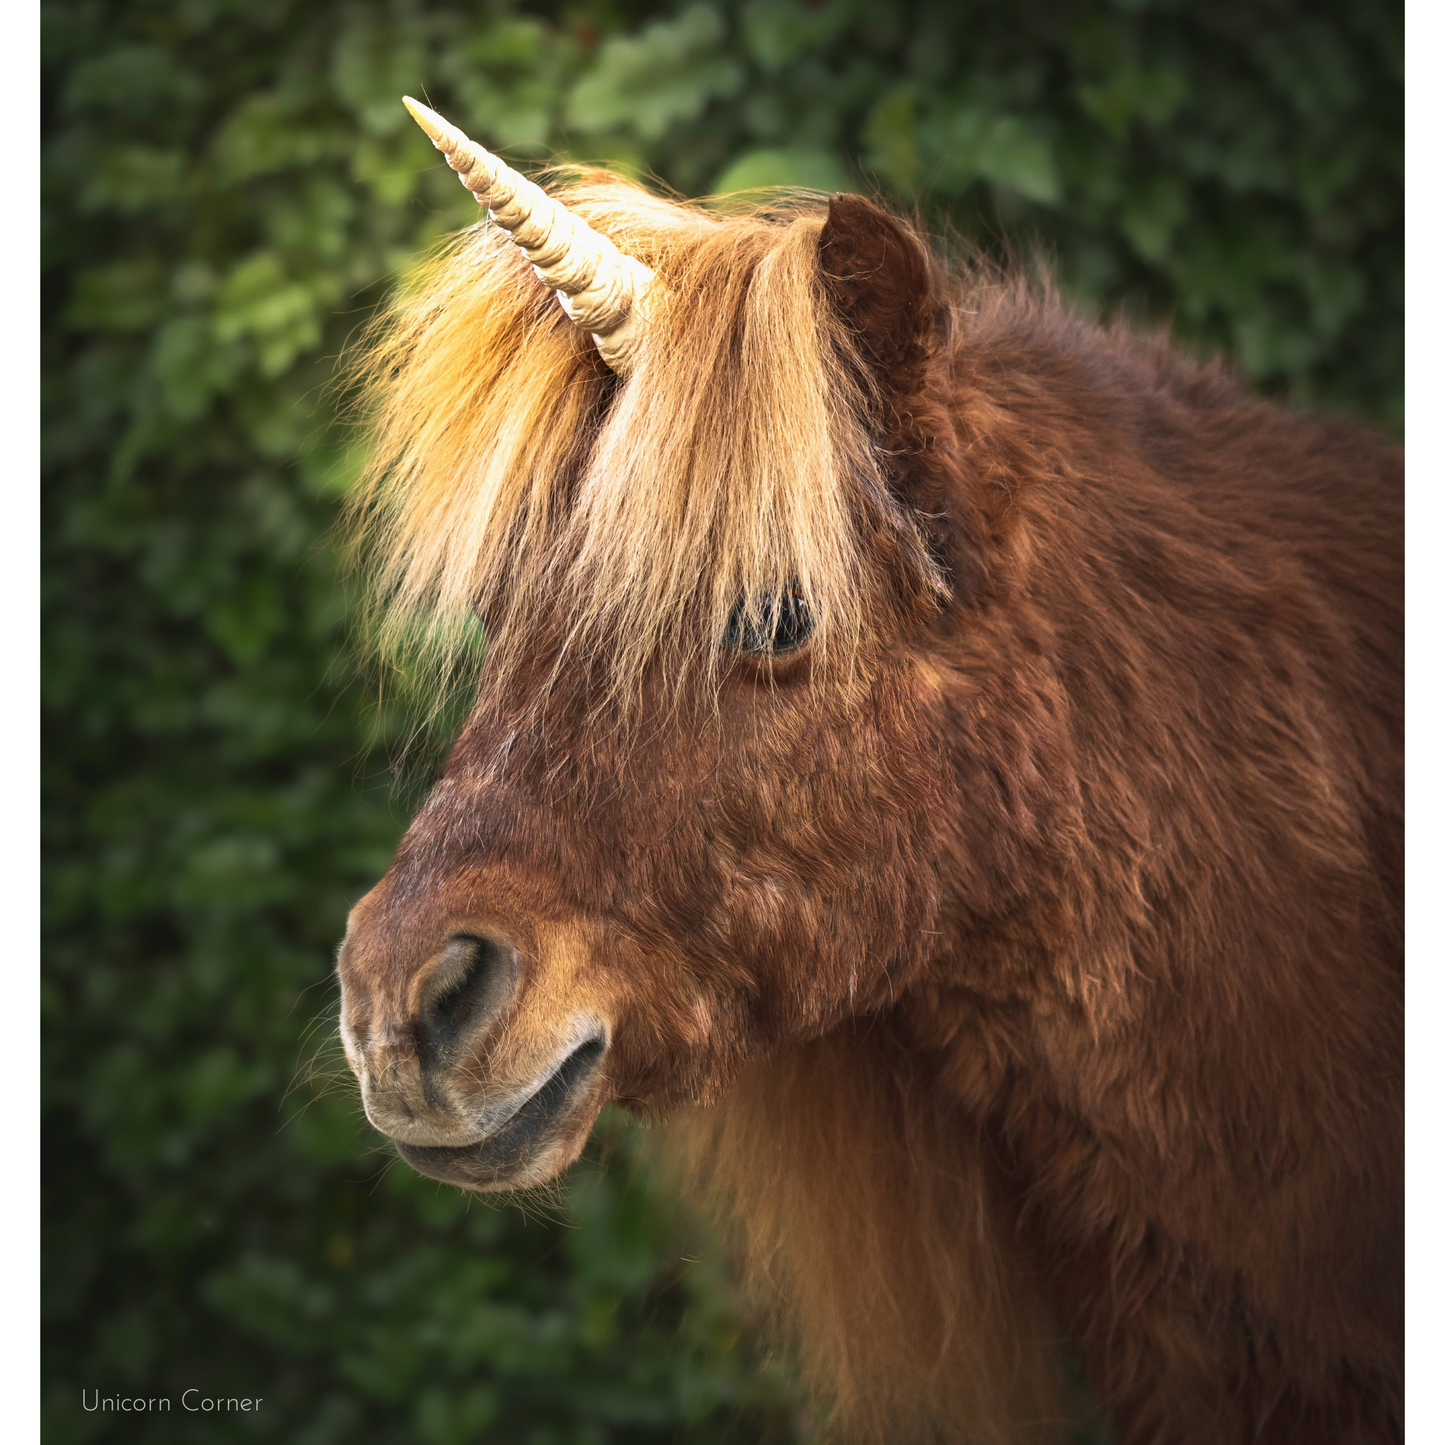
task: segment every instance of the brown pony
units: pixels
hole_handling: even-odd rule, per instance
[[[1097,328],[1026,285],[940,265],[914,229],[857,196],[721,216],[595,172],[556,182],[567,207],[534,224],[539,201],[423,120],[496,219],[463,233],[398,303],[367,357],[376,397],[374,459],[361,506],[386,636],[446,660],[483,618],[489,651],[471,717],[385,879],[355,907],[340,958],[344,1038],[371,1119],[419,1171],[479,1191],[549,1181],[575,1159],[607,1100],[666,1123],[664,1153],[729,1222],[748,1278],[775,1311],[838,1438],[874,1442],[1043,1441],[1067,1436],[1060,1356],[1073,1352],[1123,1442],[1398,1440],[1402,1435],[1401,517],[1398,455],[1348,422],[1291,415],[1152,339]],[[555,256],[564,224],[593,249],[578,281]]]

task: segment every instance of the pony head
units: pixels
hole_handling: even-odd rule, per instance
[[[472,715],[386,878],[355,908],[340,959],[344,1038],[372,1120],[419,1170],[479,1190],[547,1180],[574,1158],[606,1100],[648,1111],[718,1098],[746,1060],[884,1005],[917,979],[943,935],[941,698],[930,637],[960,580],[952,543],[930,510],[930,490],[953,445],[930,395],[932,358],[948,323],[928,252],[907,227],[860,197],[793,201],[726,218],[595,171],[568,176],[547,196],[427,112],[422,121],[492,215],[456,239],[396,304],[367,355],[375,399],[373,456],[359,504],[382,637],[446,661],[481,626],[487,651]],[[556,237],[565,233],[591,258],[579,270]],[[627,303],[579,306],[577,287]]]

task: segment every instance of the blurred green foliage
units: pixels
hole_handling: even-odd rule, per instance
[[[348,906],[380,874],[417,791],[387,774],[388,748],[409,731],[404,702],[380,703],[354,680],[332,524],[356,457],[331,384],[338,351],[414,255],[476,210],[398,103],[411,91],[516,160],[605,159],[693,194],[766,184],[878,188],[972,241],[1041,247],[1081,306],[1170,319],[1186,344],[1226,350],[1252,381],[1296,401],[1333,403],[1398,426],[1402,383],[1402,14],[1376,0],[1160,0],[885,3],[881,0],[672,5],[599,0],[574,5],[278,0],[53,0],[44,7],[45,737],[46,1439],[526,1442],[787,1440],[805,1431],[780,1366],[759,1364],[716,1250],[650,1190],[623,1120],[604,1121],[608,1166],[592,1159],[545,1203],[478,1204],[393,1167],[359,1111],[333,1043],[330,959]],[[188,1388],[266,1397],[261,1415],[105,1415],[80,1409],[80,1391],[171,1397]]]

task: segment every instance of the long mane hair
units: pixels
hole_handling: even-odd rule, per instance
[[[817,652],[850,654],[862,637],[864,613],[877,606],[878,539],[921,597],[939,590],[940,578],[914,525],[888,494],[869,422],[875,402],[852,335],[824,297],[817,245],[827,206],[805,200],[730,217],[655,196],[608,173],[572,172],[555,191],[568,207],[663,276],[675,302],[650,330],[638,371],[620,384],[503,232],[484,221],[454,238],[427,262],[370,330],[354,368],[371,400],[370,460],[355,498],[376,638],[384,652],[444,674],[484,630],[490,682],[499,691],[533,648],[544,617],[556,632],[557,665],[596,667],[607,696],[632,700],[649,665],[660,662],[674,675],[716,679],[730,625],[768,626],[767,602],[791,587],[807,598]]]

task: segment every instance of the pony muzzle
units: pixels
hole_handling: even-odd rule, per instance
[[[478,1190],[515,1188],[545,1181],[573,1162],[589,1131],[597,1110],[588,1108],[607,1048],[606,1035],[599,1030],[574,1047],[539,1084],[518,1096],[503,1122],[471,1143],[447,1147],[397,1142],[399,1156],[419,1172],[438,1180]]]
[[[355,978],[348,982],[347,949],[343,949],[342,1035],[349,1061],[359,1080],[367,1119],[396,1144],[402,1158],[423,1174],[472,1189],[505,1189],[542,1182],[567,1166],[579,1153],[601,1104],[598,1086],[609,1041],[606,1025],[588,1013],[568,1019],[560,1036],[552,1027],[541,1040],[518,1015],[524,970],[518,950],[509,938],[495,931],[471,928],[454,933],[411,979],[402,1008],[387,1009]]]

